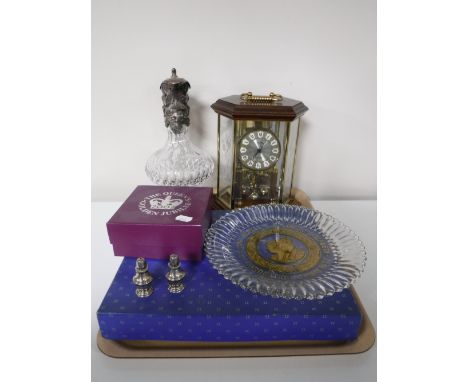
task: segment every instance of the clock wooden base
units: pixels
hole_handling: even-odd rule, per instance
[[[291,188],[291,198],[288,203],[294,205],[301,205],[308,208],[313,208],[312,204],[307,194],[301,190],[296,188]],[[217,195],[215,194],[212,200],[211,210],[221,209],[226,209],[225,205],[217,199]],[[214,189],[214,194],[216,193],[216,189]]]

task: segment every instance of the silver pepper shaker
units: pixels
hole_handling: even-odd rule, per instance
[[[148,270],[148,266],[144,258],[137,258],[136,263],[135,269],[136,273],[132,278],[133,284],[137,286],[136,291],[135,291],[138,297],[148,297],[153,293],[153,289],[151,285],[153,278]]]
[[[169,272],[166,273],[166,278],[169,282],[168,287],[169,292],[174,293],[178,293],[183,292],[184,286],[182,281],[186,274],[181,268],[179,257],[175,254],[171,254],[169,258]]]

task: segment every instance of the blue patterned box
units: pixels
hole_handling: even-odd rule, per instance
[[[184,282],[185,288],[181,294],[172,294],[167,291],[167,282],[163,276],[167,271],[167,261],[148,260],[149,271],[154,277],[153,286],[154,292],[149,298],[138,298],[131,280],[134,273],[135,259],[125,257],[97,313],[99,324],[103,337],[108,339],[182,341],[212,341],[225,342],[258,341],[325,340],[343,341],[355,339],[358,335],[362,316],[351,292],[347,290],[321,300],[288,300],[259,295],[244,290],[225,279],[213,269],[207,258],[199,263],[183,263],[183,267],[187,272]]]

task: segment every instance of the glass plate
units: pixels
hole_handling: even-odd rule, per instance
[[[225,215],[215,222],[208,231],[205,242],[205,252],[213,267],[227,279],[243,288],[260,294],[291,299],[321,299],[349,287],[361,274],[365,265],[366,257],[365,249],[358,237],[351,229],[331,216],[318,211],[299,206],[280,204],[268,204],[239,209]]]

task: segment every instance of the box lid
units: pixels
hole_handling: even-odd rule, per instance
[[[362,320],[359,308],[350,290],[346,289],[321,300],[301,300],[277,298],[252,293],[233,284],[216,271],[206,257],[200,263],[184,262],[182,266],[186,274],[183,282],[185,289],[179,294],[169,293],[163,269],[167,269],[167,261],[157,260],[148,260],[148,270],[154,277],[153,283],[154,293],[147,298],[138,298],[135,294],[135,287],[130,281],[135,272],[135,259],[125,258],[122,263],[97,313],[101,331],[105,338],[121,340],[206,341],[236,342],[251,341],[331,340],[335,341],[352,340],[357,337]]]
[[[150,244],[157,241],[163,244],[161,240],[176,240],[184,235],[185,240],[190,240],[191,235],[195,234],[198,241],[202,234],[202,230],[207,228],[208,222],[206,217],[212,192],[210,187],[182,187],[160,186],[137,186],[135,189],[107,223],[110,242],[123,242],[138,241],[142,244]]]

